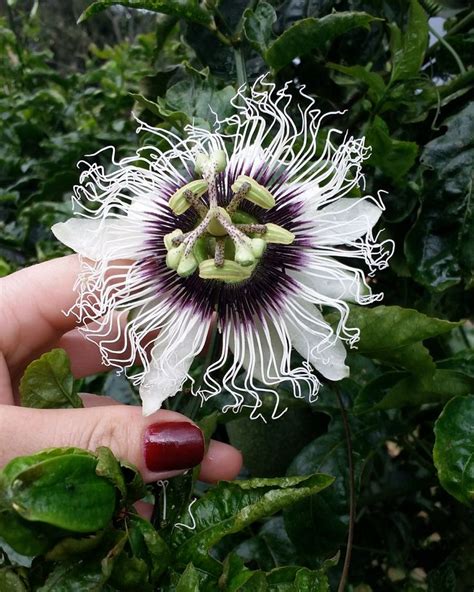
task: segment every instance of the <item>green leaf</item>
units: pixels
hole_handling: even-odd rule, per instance
[[[437,369],[430,378],[413,376],[405,376],[401,373],[395,372],[385,374],[364,387],[356,399],[355,410],[359,413],[374,409],[384,410],[400,408],[406,406],[419,406],[430,403],[443,403],[456,396],[462,396],[474,391],[474,378],[460,372]]]
[[[0,569],[0,590],[7,592],[27,592],[31,589],[28,584],[28,580],[24,569],[20,568],[20,573],[15,569],[11,567],[5,567]]]
[[[458,500],[467,504],[472,504],[474,497],[474,394],[466,397],[456,397],[447,404],[435,424],[435,443],[433,453],[434,462],[437,469],[440,482],[445,489]]]
[[[97,548],[100,544],[104,536],[104,531],[98,531],[100,532],[84,537],[75,538],[69,537],[63,538],[52,548],[48,552],[45,556],[46,559],[50,561],[66,561],[89,553]]]
[[[201,579],[199,573],[195,568],[192,563],[189,563],[180,578],[176,586],[176,592],[200,592],[201,589],[200,586]]]
[[[12,483],[7,485],[1,492],[5,502],[24,519],[48,524],[79,533],[91,532],[103,528],[111,519],[115,508],[116,498],[114,486],[106,479],[99,477],[96,473],[97,459],[91,454],[62,454],[36,463],[16,474]]]
[[[166,104],[175,111],[185,113],[190,122],[195,117],[208,122],[214,122],[216,115],[221,118],[229,117],[234,109],[230,101],[235,96],[235,89],[231,86],[227,86],[220,90],[215,87],[211,80],[206,80],[195,76],[190,80],[182,81],[177,83],[169,88],[166,94]]]
[[[277,19],[275,9],[268,3],[264,1],[260,1],[254,10],[247,8],[243,14],[243,30],[247,39],[254,49],[263,55],[268,47],[272,34],[272,28]]]
[[[42,554],[53,545],[55,540],[61,533],[57,530],[53,528],[41,528],[37,525],[29,522],[20,517],[15,511],[1,509],[0,512],[0,540],[3,540],[20,554],[31,557]]]
[[[386,90],[386,87],[382,77],[377,73],[369,71],[364,67],[359,65],[351,66],[345,66],[333,63],[327,63],[327,67],[352,77],[366,85],[369,91],[369,97],[376,103],[384,94]]]
[[[338,548],[346,539],[349,501],[349,484],[347,447],[343,423],[339,416],[335,416],[330,425],[327,433],[317,438],[300,452],[288,469],[288,474],[307,474],[319,471],[333,475],[335,479],[333,484],[316,496],[310,497],[289,508],[284,511],[285,526],[288,535],[306,564],[320,568],[322,559],[336,552]],[[398,423],[389,421],[379,413],[375,413],[362,420],[352,417],[350,419],[355,481],[358,489],[365,466],[387,439],[401,427]]]
[[[323,570],[311,570],[307,568],[295,566],[288,566],[272,570],[267,576],[267,580],[269,584],[269,590],[277,592],[330,592],[328,579]]]
[[[68,592],[97,591],[106,590],[112,592],[113,588],[105,587],[107,582],[111,576],[117,560],[122,557],[122,553],[127,540],[127,532],[110,531],[105,550],[92,556],[78,560],[59,562],[49,574],[46,581],[42,587],[36,588],[37,592]]]
[[[74,378],[71,372],[69,358],[64,349],[54,349],[44,354],[38,359],[29,364],[21,380],[19,389],[22,405],[26,407],[45,408],[76,408],[83,407],[82,401],[74,389]]]
[[[422,164],[430,169],[425,172],[423,187],[423,199],[416,222],[406,237],[405,252],[410,270],[415,280],[428,288],[441,292],[465,279],[471,282],[474,265],[474,209],[472,205],[472,194],[474,183],[474,147],[472,141],[474,130],[474,104],[471,102],[458,113],[446,121],[447,132],[427,143],[421,155]]]
[[[117,488],[121,495],[122,500],[124,500],[126,496],[126,486],[124,477],[122,473],[120,465],[110,449],[106,447],[99,447],[96,451],[96,455],[98,460],[96,468],[96,474],[107,479]]]
[[[417,76],[422,65],[426,48],[428,43],[428,18],[426,13],[417,0],[411,0],[410,5],[406,30],[400,38],[400,33],[396,28],[392,27],[392,68],[391,83],[399,80]]]
[[[318,474],[310,476],[281,478],[277,479],[254,479],[246,481],[222,482],[196,501],[180,519],[181,523],[194,528],[190,529],[176,526],[171,537],[171,544],[176,550],[176,563],[184,566],[191,561],[194,565],[212,573],[219,573],[219,568],[215,560],[208,555],[208,551],[226,535],[238,532],[257,520],[271,515],[285,507],[306,497],[317,493],[331,484],[334,479],[327,475]]]
[[[114,5],[120,5],[128,8],[143,9],[178,17],[186,20],[193,21],[205,26],[210,26],[213,21],[211,13],[201,7],[197,0],[99,0],[90,5],[81,15],[78,20],[78,24]]]
[[[360,331],[360,339],[357,343],[358,352],[368,356],[377,358],[378,354],[405,347],[420,341],[446,333],[457,327],[460,324],[430,317],[413,309],[409,309],[396,306],[379,306],[372,308],[351,306],[349,318],[347,322],[348,326],[358,327]],[[332,319],[328,315],[328,320]]]
[[[223,572],[219,580],[219,586],[229,592],[268,592],[268,587],[265,574],[261,571],[253,571],[245,567],[243,562],[236,554],[232,553],[224,560]]]
[[[370,145],[372,149],[371,155],[368,161],[373,166],[378,168],[387,176],[395,180],[400,180],[411,169],[415,162],[418,152],[418,145],[414,142],[403,141],[390,137],[388,127],[381,117],[376,116],[366,131],[366,137],[368,145]]]
[[[307,18],[296,22],[283,32],[269,47],[264,56],[268,65],[277,71],[291,62],[294,58],[303,56],[315,50],[324,51],[327,45],[339,36],[356,27],[367,27],[376,18],[365,12],[341,12],[328,15],[319,19],[313,18]]]
[[[135,556],[146,561],[150,572],[150,582],[156,582],[161,574],[164,573],[170,562],[171,557],[169,547],[157,531],[149,521],[135,515],[130,515],[128,529],[131,547]]]
[[[318,419],[305,407],[304,409],[290,409],[280,418],[268,422],[252,421],[245,417],[230,421],[227,425],[227,430],[231,444],[239,449],[242,453],[246,469],[250,471],[251,476],[260,477],[282,476],[297,453],[318,434]]]

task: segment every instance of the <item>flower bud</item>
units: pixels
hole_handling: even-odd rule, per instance
[[[274,243],[279,244],[288,245],[292,244],[295,238],[295,235],[282,227],[272,223],[268,223],[265,225],[267,230],[264,235],[264,238],[267,243]]]
[[[244,183],[249,183],[250,188],[244,198],[265,209],[271,209],[275,204],[275,200],[272,194],[264,187],[248,176],[240,175],[236,180],[232,186],[232,192],[237,193]]]
[[[175,270],[178,268],[180,261],[185,249],[184,243],[183,243],[177,247],[174,247],[168,251],[166,258],[166,264],[168,268]]]
[[[185,191],[189,190],[193,192],[197,197],[201,197],[207,190],[209,184],[203,179],[198,179],[190,182],[179,189],[173,194],[169,200],[169,206],[176,215],[180,215],[187,211],[191,205],[184,195]]]
[[[173,243],[173,239],[183,236],[183,232],[179,229],[176,229],[170,233],[166,234],[164,237],[164,243],[167,250],[168,251],[175,247]]]
[[[243,267],[234,261],[225,259],[223,265],[219,267],[216,266],[214,259],[207,259],[199,264],[199,276],[203,279],[213,279],[223,281],[227,283],[233,283],[245,280],[251,276],[252,270],[248,268]]]
[[[198,263],[195,257],[193,251],[187,255],[182,256],[176,271],[178,275],[182,277],[186,277],[192,274],[198,267]]]

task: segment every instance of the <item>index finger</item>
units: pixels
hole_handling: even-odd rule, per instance
[[[75,316],[64,314],[74,305],[77,295],[73,289],[80,270],[80,263],[78,255],[70,255],[26,268],[0,280],[0,325],[2,329],[0,336],[0,349],[10,367],[20,365],[58,340],[61,335],[78,325]]]

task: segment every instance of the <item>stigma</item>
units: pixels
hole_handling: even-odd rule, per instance
[[[284,228],[275,224],[263,224],[254,216],[241,208],[245,201],[258,206],[264,210],[269,210],[275,206],[275,199],[268,189],[249,176],[241,175],[236,178],[231,187],[232,196],[226,207],[222,206],[216,181],[217,175],[225,170],[227,163],[227,154],[222,150],[218,150],[210,155],[198,154],[195,163],[195,172],[203,177],[193,180],[182,187],[169,198],[169,206],[175,215],[179,216],[191,208],[196,212],[198,220],[194,228],[185,233],[181,229],[177,228],[163,238],[167,252],[166,265],[182,277],[187,277],[197,272],[202,279],[221,281],[225,283],[239,283],[250,278],[264,254],[268,243],[291,245],[296,236]]]

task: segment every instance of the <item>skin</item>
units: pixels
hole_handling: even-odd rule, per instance
[[[145,465],[143,453],[143,434],[148,425],[162,422],[190,420],[180,414],[162,409],[148,417],[143,417],[140,408],[121,405],[110,398],[83,393],[84,409],[59,409],[43,410],[18,407],[18,383],[27,365],[43,353],[55,347],[63,347],[70,356],[72,372],[78,378],[108,370],[101,362],[99,350],[96,345],[85,340],[78,331],[75,316],[63,314],[72,307],[76,297],[73,287],[79,271],[79,261],[76,254],[27,268],[0,280],[0,467],[17,456],[30,454],[49,447],[73,446],[93,450],[100,446],[108,446],[117,457],[128,460],[137,466],[146,481],[150,482],[172,476],[180,472],[156,473],[150,472]],[[241,468],[242,460],[240,452],[225,443],[212,441],[202,463],[200,477],[204,481],[213,482],[235,478]]]

